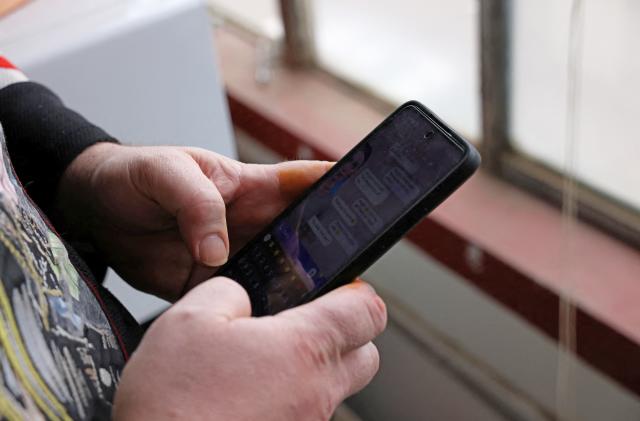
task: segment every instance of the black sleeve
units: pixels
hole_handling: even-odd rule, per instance
[[[54,201],[59,181],[67,166],[85,149],[98,142],[115,142],[116,140],[101,129],[89,122],[79,114],[65,107],[61,100],[47,88],[35,82],[22,82],[12,84],[0,90],[0,123],[3,128],[10,158],[19,179],[29,195],[45,214],[51,216],[54,210]]]

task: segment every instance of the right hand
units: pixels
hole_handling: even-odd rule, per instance
[[[239,420],[328,420],[339,403],[368,384],[378,370],[379,354],[371,341],[385,328],[387,318],[385,304],[369,285],[360,281],[339,288],[309,303],[272,316],[252,319],[249,299],[244,289],[237,283],[225,278],[214,278],[195,287],[154,323],[125,367],[115,399],[114,420],[142,419]]]

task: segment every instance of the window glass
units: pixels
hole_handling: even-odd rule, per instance
[[[640,157],[640,141],[638,111],[640,107],[640,56],[634,53],[640,34],[640,2],[618,0],[608,2],[584,1],[582,58],[578,66],[580,74],[576,107],[576,150],[573,158],[577,175],[582,181],[615,198],[640,209],[640,172],[636,163]],[[514,146],[519,150],[561,171],[565,160],[567,112],[567,77],[571,0],[544,0],[535,2],[520,1],[513,3],[511,31],[511,135]]]
[[[478,14],[476,0],[454,0],[446,2],[431,0],[398,0],[392,3],[380,0],[324,0],[309,2],[314,22],[316,50],[320,64],[335,73],[395,103],[400,103],[410,99],[420,100],[464,135],[478,141],[480,132],[479,113],[479,73],[477,52]]]

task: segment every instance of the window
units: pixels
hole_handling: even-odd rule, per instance
[[[640,209],[640,172],[636,169],[640,151],[640,123],[637,118],[640,107],[640,58],[635,54],[630,54],[640,36],[640,27],[636,24],[640,18],[640,3],[617,1],[609,2],[587,1],[576,25],[582,25],[582,42],[575,46],[582,50],[578,70],[576,114],[576,172],[579,179],[590,186],[636,209]],[[560,170],[564,167],[567,123],[567,75],[571,0],[546,0],[533,2],[520,1],[513,4],[511,31],[511,96],[512,106],[511,135],[515,149]]]
[[[430,0],[425,1],[405,0],[394,1],[392,6],[385,0],[324,0],[309,3],[314,26],[315,44],[318,64],[353,83],[362,87],[394,104],[399,104],[410,99],[418,99],[437,113],[468,137],[477,141],[480,137],[479,100],[479,81],[477,47],[478,17],[477,2],[473,0],[457,0],[445,2]]]

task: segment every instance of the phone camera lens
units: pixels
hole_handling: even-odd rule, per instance
[[[428,132],[423,135],[424,139],[429,140],[433,139],[434,135],[435,137],[435,133],[434,131],[430,131]]]

